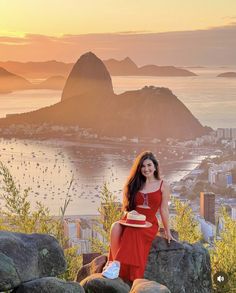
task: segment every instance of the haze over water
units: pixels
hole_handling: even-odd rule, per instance
[[[113,76],[112,80],[115,93],[119,94],[125,91],[139,89],[146,85],[153,85],[159,87],[168,87],[188,108],[199,121],[204,125],[210,126],[214,129],[222,127],[225,128],[236,127],[236,78],[218,78],[215,76],[222,72],[231,71],[236,71],[236,69],[219,68],[213,69],[188,69],[194,72],[199,76],[187,77],[159,77],[117,76]],[[28,91],[15,92],[5,95],[0,95],[1,108],[0,109],[0,117],[5,117],[6,114],[26,112],[50,105],[60,101],[61,97],[61,91],[45,90],[30,90]]]

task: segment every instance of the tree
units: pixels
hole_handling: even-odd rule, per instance
[[[99,225],[97,225],[96,230],[101,236],[103,240],[104,241],[97,239],[99,238],[92,238],[91,241],[91,247],[93,252],[97,252],[104,253],[108,251],[109,250],[110,234],[110,229],[113,223],[120,219],[122,214],[121,208],[121,204],[117,201],[117,197],[110,192],[108,188],[106,183],[105,183],[102,190],[101,195],[101,205],[99,209],[98,210],[100,214]]]
[[[188,203],[183,203],[175,198],[174,202],[176,211],[176,215],[172,221],[171,222],[173,229],[177,231],[179,236],[179,240],[184,241],[188,241],[186,242],[193,243],[199,241],[202,239],[202,235],[199,229],[199,225],[197,221],[194,219],[194,215],[192,210],[189,206]]]
[[[230,218],[225,208],[222,208],[221,212],[221,216],[223,224],[223,228],[218,238],[215,239],[214,244],[214,248],[210,250],[211,259],[212,273],[213,276],[217,272],[225,272],[228,276],[229,280],[227,284],[221,289],[229,290],[221,292],[234,292],[230,290],[235,289],[236,281],[236,221]]]
[[[7,167],[0,161],[0,175],[2,179],[2,187],[1,196],[4,201],[4,209],[0,210],[0,229],[2,229],[13,232],[30,233],[44,233],[52,235],[57,239],[63,248],[67,263],[67,271],[61,277],[68,280],[73,280],[75,276],[75,272],[81,267],[81,257],[77,255],[77,247],[70,248],[66,248],[67,240],[64,235],[64,229],[63,225],[65,212],[69,202],[68,195],[72,182],[70,182],[63,209],[61,207],[61,215],[58,220],[50,215],[49,209],[40,202],[36,202],[36,206],[33,212],[30,201],[28,199],[30,188],[24,189],[22,193],[19,186],[17,187],[12,176]]]

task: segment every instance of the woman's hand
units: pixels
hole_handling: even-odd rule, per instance
[[[166,230],[168,231],[165,231],[165,235],[168,242],[169,245],[171,240],[176,241],[177,241],[171,234],[170,230]]]

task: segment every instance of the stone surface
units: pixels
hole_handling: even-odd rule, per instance
[[[20,283],[32,280],[37,278],[51,276],[56,276],[64,272],[66,268],[66,264],[63,251],[56,239],[50,235],[42,234],[31,234],[13,233],[5,231],[0,231],[0,291],[6,290],[18,286]]]
[[[106,255],[102,255],[97,257],[94,260],[88,264],[84,265],[78,272],[77,274],[76,281],[79,282],[81,281],[92,274],[99,273],[101,273],[103,268],[107,261],[107,257]]]
[[[204,248],[202,244],[198,243],[191,245],[186,243],[171,241],[171,245],[168,245],[166,239],[158,236],[153,241],[148,260],[144,276],[147,279],[161,284],[165,286],[173,293],[184,293],[188,292],[195,293],[210,293],[212,290],[211,275],[210,259],[208,251]],[[77,280],[80,281],[92,274],[102,272],[102,268],[106,262],[106,256],[100,256],[89,264],[81,268],[77,276]]]
[[[80,283],[84,288],[86,293],[126,293],[130,292],[130,286],[126,283],[120,278],[115,279],[113,280],[105,278],[99,273],[95,274],[92,274],[82,281]]]
[[[210,259],[208,251],[204,248],[202,244],[198,243],[191,245],[186,243],[171,241],[171,245],[168,245],[166,240],[160,237],[156,237],[152,245],[149,255],[144,278],[155,281],[168,287],[172,293],[184,293],[188,292],[195,293],[208,293],[212,292],[211,274]]]
[[[12,292],[15,293],[83,293],[85,292],[83,288],[79,283],[71,282],[66,282],[57,278],[51,277],[44,277],[46,278],[42,278],[30,281],[22,284]]]
[[[165,286],[158,283],[154,281],[150,281],[146,279],[136,279],[133,283],[130,293],[171,293],[171,291]]]
[[[93,261],[96,257],[101,256],[101,253],[83,253],[82,256],[82,264],[85,265]]]

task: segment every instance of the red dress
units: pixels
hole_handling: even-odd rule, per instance
[[[161,188],[163,181],[161,181],[160,188],[156,191],[148,193],[148,201],[149,209],[138,207],[138,205],[142,205],[144,202],[143,194],[140,192],[137,193],[135,199],[136,211],[146,216],[146,220],[152,223],[152,226],[149,228],[140,228],[124,226],[123,225],[124,229],[121,237],[120,246],[116,256],[112,259],[120,261],[121,267],[119,276],[123,279],[132,281],[138,278],[143,278],[146,265],[147,259],[150,249],[152,242],[156,235],[158,230],[158,222],[156,216],[156,214],[161,204],[162,199],[162,195]],[[112,260],[111,252],[109,255],[109,260]]]

